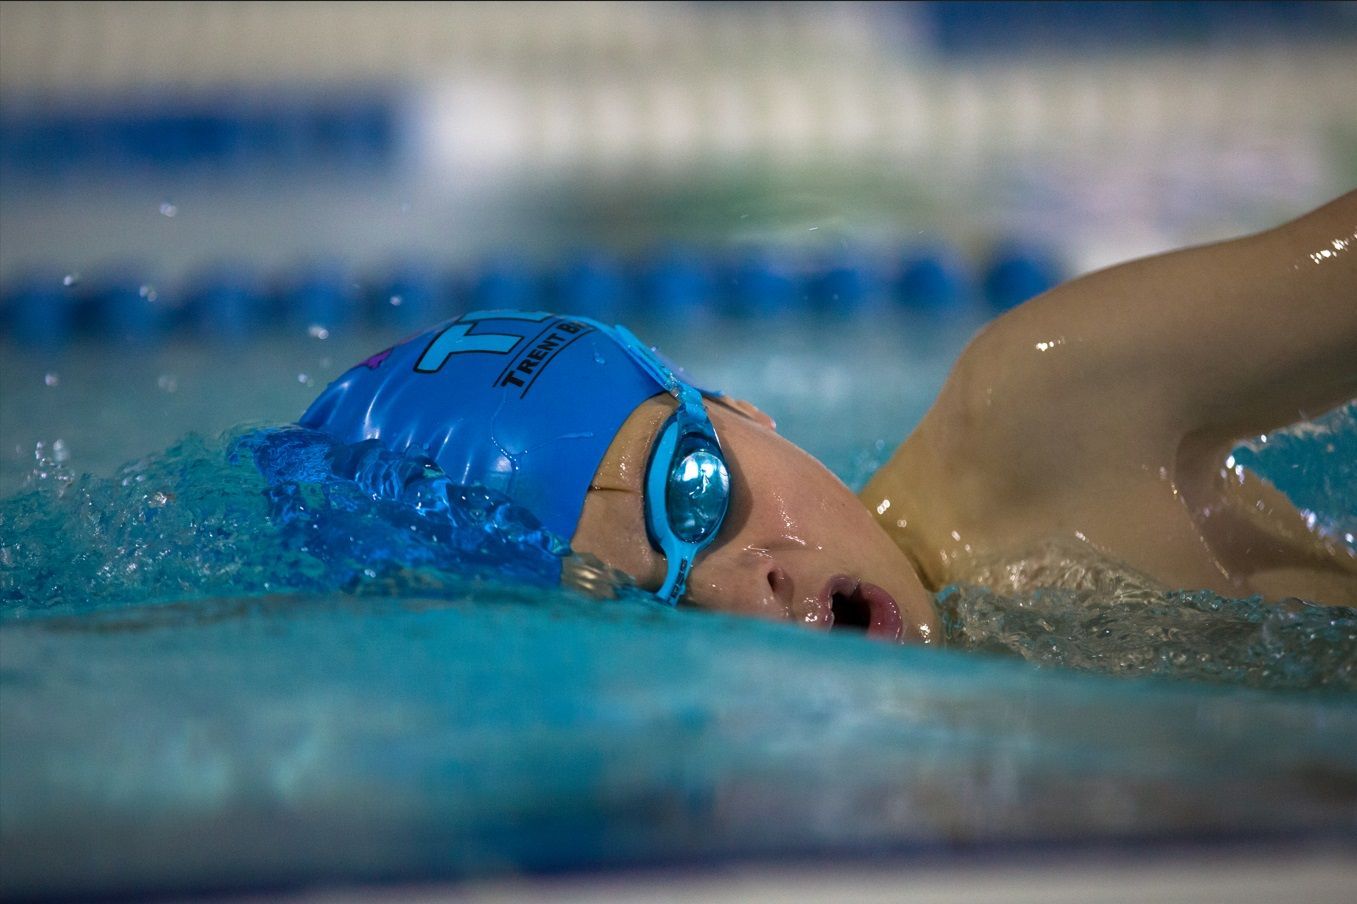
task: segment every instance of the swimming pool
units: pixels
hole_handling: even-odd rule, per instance
[[[1186,620],[1133,622],[1161,632],[1136,646],[1059,649],[1057,626],[1021,628],[1009,654],[885,647],[857,638],[659,607],[636,599],[594,600],[475,568],[450,576],[435,570],[342,576],[273,525],[251,462],[226,463],[244,421],[279,424],[294,418],[328,379],[395,336],[337,330],[221,347],[187,341],[137,347],[86,341],[45,354],[6,348],[0,362],[3,622],[0,631],[0,823],[5,895],[233,891],[759,861],[830,863],[973,856],[1049,857],[1076,850],[1269,842],[1350,844],[1357,826],[1357,624],[1349,611],[1264,610],[1206,598]],[[888,314],[846,320],[767,322],[714,319],[684,334],[662,323],[637,325],[700,380],[752,398],[851,484],[860,484],[925,410],[975,322]],[[1352,529],[1357,432],[1350,409],[1317,426],[1254,443],[1241,453],[1341,531]],[[1084,661],[1075,654],[1168,649],[1193,624],[1214,640],[1243,624],[1227,641],[1263,664],[1214,671],[1172,661]],[[1070,610],[966,596],[966,601],[1037,621]],[[1295,659],[1301,674],[1260,674]]]

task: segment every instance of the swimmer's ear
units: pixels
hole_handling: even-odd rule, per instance
[[[771,417],[746,400],[725,396],[720,396],[709,399],[736,413],[753,421],[771,430],[776,430],[776,423]]]

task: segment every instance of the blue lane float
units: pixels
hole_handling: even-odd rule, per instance
[[[407,138],[398,102],[382,93],[347,98],[319,96],[305,92],[245,93],[227,97],[200,95],[195,99],[147,96],[130,104],[62,106],[40,96],[17,96],[0,113],[0,172],[24,182],[68,175],[197,172],[228,173],[287,173],[330,169],[371,172],[386,169],[395,162]]]
[[[452,287],[430,263],[419,261],[401,261],[392,266],[377,282],[369,294],[366,313],[369,323],[380,327],[391,326],[403,331],[417,330],[452,314]]]
[[[473,309],[482,310],[498,309],[502,310],[525,309],[542,305],[538,302],[542,288],[540,276],[530,264],[514,256],[503,255],[493,257],[482,263],[471,275],[468,292]]]
[[[157,280],[144,276],[145,268],[127,267],[93,287],[88,296],[86,315],[87,325],[84,331],[114,341],[132,344],[151,344],[172,326],[177,312]]]
[[[6,329],[20,345],[42,348],[57,346],[69,340],[75,325],[76,298],[73,288],[64,284],[61,275],[50,274],[26,276],[17,281],[3,293],[3,322]]]
[[[862,312],[881,298],[880,281],[871,262],[860,255],[846,253],[827,262],[811,279],[811,295],[818,309],[834,315],[849,316]]]
[[[1061,268],[1053,254],[1045,248],[1018,242],[1007,242],[996,248],[984,272],[983,289],[986,301],[993,310],[1001,312],[1008,310],[1052,288],[1061,281]]]
[[[906,254],[902,261],[895,287],[896,296],[902,306],[910,310],[938,314],[966,309],[974,297],[975,288],[967,267],[958,255],[943,246],[918,249]]]
[[[736,260],[731,267],[726,283],[725,307],[727,312],[738,316],[773,317],[793,311],[804,298],[802,287],[788,266],[768,251],[757,250],[749,253]]]
[[[644,311],[661,317],[696,313],[708,307],[716,289],[716,278],[709,261],[700,253],[680,247],[668,247],[640,266],[639,282]]]
[[[605,320],[627,320],[638,316],[775,318],[816,312],[841,317],[860,316],[884,303],[926,313],[963,312],[982,301],[990,312],[1002,312],[1054,286],[1064,275],[1056,257],[1044,248],[1011,243],[1000,246],[979,273],[959,251],[940,243],[906,250],[892,267],[886,258],[851,249],[818,260],[759,247],[729,257],[673,245],[627,261],[590,248],[548,269],[507,254],[490,258],[473,268],[452,274],[425,258],[400,259],[375,272],[356,273],[335,258],[307,262],[270,276],[238,261],[213,262],[179,283],[166,286],[130,265],[86,279],[36,270],[4,286],[0,296],[0,329],[22,346],[59,346],[77,335],[148,344],[175,332],[231,342],[244,341],[266,330],[324,330],[327,334],[360,326],[412,331],[465,310],[556,308]]]
[[[322,329],[328,332],[345,329],[355,325],[359,319],[359,287],[341,264],[333,262],[321,262],[305,266],[291,281],[285,282],[280,299],[288,323],[292,326]]]
[[[607,254],[597,250],[578,253],[562,270],[555,281],[555,299],[559,311],[607,321],[618,319],[632,306],[630,288],[621,265]]]
[[[270,298],[260,277],[250,268],[242,264],[224,263],[204,269],[190,278],[186,292],[186,322],[189,330],[211,340],[232,343],[245,341],[262,329],[268,321]]]

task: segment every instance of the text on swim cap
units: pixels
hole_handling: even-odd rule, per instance
[[[528,338],[528,348],[509,362],[495,379],[494,386],[521,388],[524,397],[541,371],[555,355],[576,338],[593,330],[586,323],[558,318],[554,315],[542,312],[482,311],[464,315],[437,332],[415,364],[415,372],[435,373],[442,369],[453,355],[474,354],[512,355]],[[549,322],[530,338],[521,334],[504,332],[500,324],[481,332],[476,329],[484,321],[519,321],[532,323]]]
[[[574,337],[589,329],[585,324],[568,321],[563,321],[555,326],[544,336],[539,336],[530,349],[521,356],[519,360],[504,371],[497,382],[501,386],[509,386],[524,387],[524,395],[539,370],[543,366]]]
[[[471,333],[482,320],[517,320],[531,322],[539,322],[551,318],[552,314],[541,312],[479,311],[465,314],[437,333],[416,363],[414,370],[421,373],[434,373],[441,369],[453,354],[476,353],[509,354],[525,337],[521,335],[502,333]]]

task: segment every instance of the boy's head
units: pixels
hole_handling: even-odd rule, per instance
[[[487,485],[534,512],[547,528],[631,576],[672,604],[681,597],[697,606],[798,621],[820,627],[853,625],[887,638],[926,640],[937,631],[932,605],[908,560],[848,489],[814,459],[774,433],[771,420],[746,403],[699,391],[624,329],[581,318],[541,313],[496,311],[467,314],[373,356],[345,373],[319,396],[299,421],[349,443],[376,438],[391,449],[420,448],[457,483]]]

